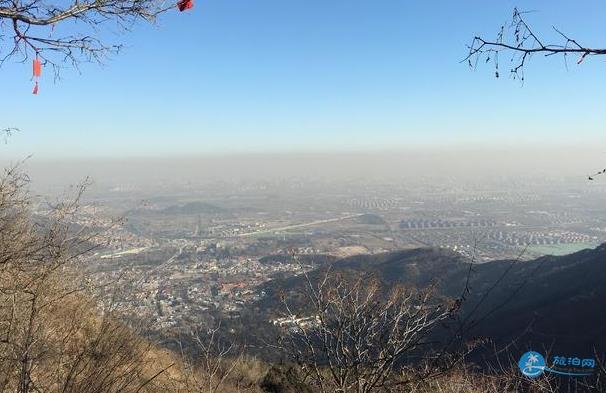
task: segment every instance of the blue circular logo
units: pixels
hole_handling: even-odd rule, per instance
[[[532,351],[530,351],[523,354],[520,359],[518,365],[523,375],[530,378],[537,378],[545,372],[546,364],[544,357],[540,353]]]

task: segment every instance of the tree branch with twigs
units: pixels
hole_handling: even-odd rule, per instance
[[[588,56],[606,55],[606,48],[595,48],[582,44],[577,40],[570,37],[555,27],[552,28],[560,38],[559,42],[550,43],[545,41],[526,21],[525,17],[528,13],[514,8],[512,19],[508,24],[501,26],[495,39],[487,39],[481,36],[475,36],[468,48],[468,53],[464,60],[472,68],[476,68],[479,62],[488,63],[492,61],[495,68],[495,77],[501,77],[500,62],[500,55],[511,54],[509,72],[512,78],[524,81],[524,69],[533,55],[540,54],[548,57],[556,55],[563,55],[566,61],[568,55],[578,55],[576,62],[580,65]]]
[[[46,2],[39,0],[0,0],[0,65],[9,59],[14,58],[23,62],[32,57],[38,57],[43,64],[52,66],[57,77],[64,62],[77,68],[81,62],[92,62],[103,63],[107,57],[118,52],[122,47],[120,43],[108,43],[101,37],[112,27],[117,31],[128,31],[139,21],[154,23],[158,15],[176,7],[172,0],[58,0],[54,2]]]
[[[14,127],[6,127],[0,129],[0,136],[2,136],[5,144],[8,144],[8,139],[15,133],[19,131],[19,129]]]

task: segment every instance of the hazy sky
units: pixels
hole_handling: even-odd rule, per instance
[[[5,64],[0,70],[0,126],[20,127],[22,132],[0,147],[0,158],[18,158],[32,153],[36,159],[194,155],[249,152],[317,151],[428,147],[493,146],[550,148],[559,145],[606,145],[603,121],[606,66],[603,58],[590,58],[578,67],[572,60],[567,71],[561,58],[534,58],[527,69],[525,86],[506,77],[496,80],[491,65],[471,71],[461,63],[472,35],[481,34],[493,37],[500,25],[509,19],[515,3],[508,1],[296,0],[197,0],[192,12],[167,14],[156,27],[140,25],[120,39],[127,44],[125,51],[102,67],[84,64],[81,74],[67,70],[56,84],[48,71],[42,78],[40,95],[31,95],[30,64]],[[552,24],[590,46],[606,47],[606,4],[602,1],[524,1],[519,8],[538,11],[527,18],[546,37],[557,38],[551,29]]]

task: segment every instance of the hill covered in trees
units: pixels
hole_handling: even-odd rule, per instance
[[[606,313],[603,309],[603,300],[606,296],[606,244],[593,249],[588,249],[565,256],[545,256],[531,261],[507,260],[476,264],[450,251],[438,249],[417,249],[374,255],[359,255],[337,261],[310,272],[307,277],[313,282],[320,280],[327,271],[346,277],[371,277],[378,280],[385,291],[398,285],[420,289],[434,288],[439,295],[445,298],[462,299],[461,320],[465,322],[465,333],[471,337],[487,337],[502,347],[514,343],[517,348],[557,348],[563,351],[587,353],[592,354],[595,348],[603,348],[605,343]],[[261,301],[259,308],[271,314],[282,307],[280,296],[302,290],[307,284],[305,276],[271,281],[264,287],[268,296]]]

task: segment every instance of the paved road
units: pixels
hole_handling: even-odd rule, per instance
[[[247,237],[267,233],[272,233],[276,232],[287,231],[293,229],[324,224],[328,223],[341,221],[358,217],[365,215],[363,213],[359,213],[341,217],[314,221],[306,223],[290,225],[282,227],[273,228],[235,235],[232,237]]]

